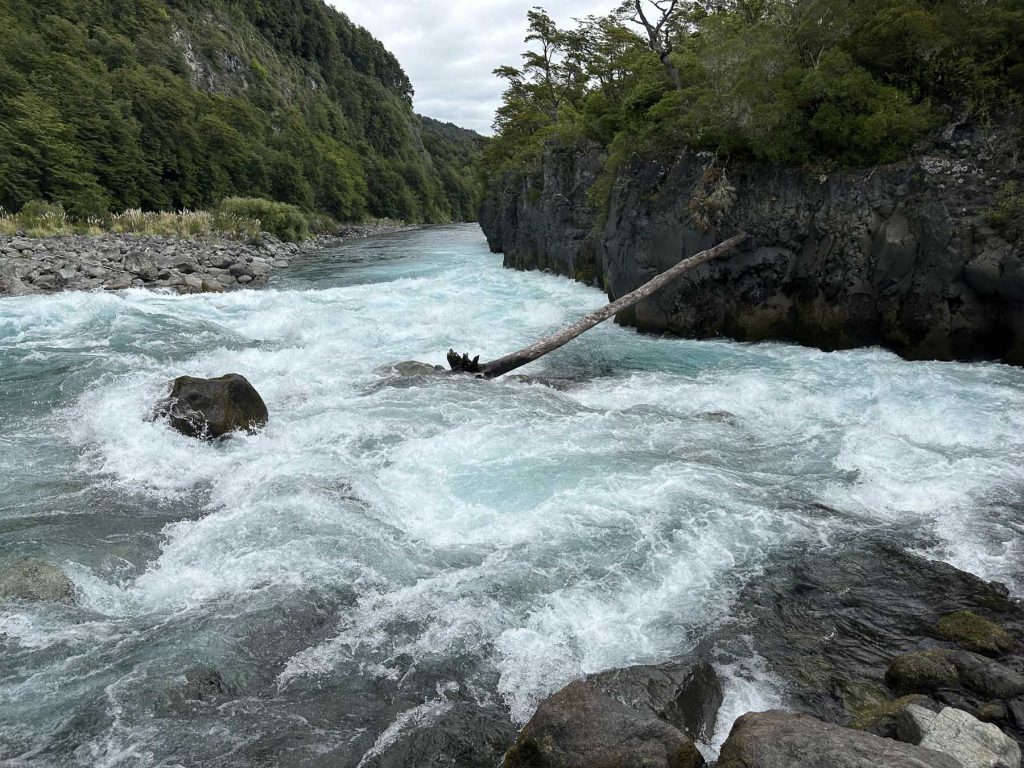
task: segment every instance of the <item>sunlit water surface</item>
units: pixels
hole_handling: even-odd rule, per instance
[[[683,654],[733,614],[737,589],[795,544],[834,546],[853,531],[874,533],[1020,591],[1024,371],[997,365],[908,363],[878,349],[832,354],[796,347],[659,339],[607,324],[524,371],[559,383],[394,377],[379,366],[408,359],[442,363],[448,347],[499,357],[605,302],[600,292],[555,276],[503,270],[475,226],[435,228],[353,242],[296,262],[265,290],[182,297],[135,290],[117,294],[77,293],[0,300],[0,563],[31,555],[60,565],[76,583],[76,606],[0,603],[0,758],[13,764],[94,766],[297,764],[331,750],[358,758],[409,712],[453,694],[505,704],[522,723],[541,698],[583,673]],[[210,445],[192,441],[147,418],[170,377],[243,373],[260,390],[273,417],[265,433]],[[721,666],[729,684],[716,742],[739,712],[785,703],[785,693],[752,658]],[[232,689],[228,700],[182,713],[166,702],[185,670],[198,663],[217,666]]]

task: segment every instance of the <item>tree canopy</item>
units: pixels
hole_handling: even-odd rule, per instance
[[[463,172],[467,155],[479,153],[481,139],[459,134],[455,143],[411,112],[412,86],[396,59],[365,30],[316,0],[8,0],[0,5],[4,42],[0,49],[0,206],[14,211],[33,199],[61,202],[73,215],[81,217],[137,207],[152,210],[210,207],[229,196],[265,197],[348,221],[374,215],[420,222],[474,219],[477,181]]]
[[[610,148],[613,161],[637,150],[671,157],[684,147],[710,150],[722,157],[817,167],[864,166],[900,160],[920,146],[943,124],[1015,113],[1024,99],[1024,2],[1020,0],[627,0],[606,16],[580,19],[573,28],[560,29],[541,7],[529,12],[528,49],[521,64],[495,70],[508,84],[495,123],[497,138],[486,150],[487,173],[534,168],[545,141],[592,139]]]

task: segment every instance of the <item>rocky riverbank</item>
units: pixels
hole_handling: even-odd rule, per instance
[[[993,226],[991,212],[1000,205],[1000,193],[1017,188],[1022,172],[1012,131],[951,125],[928,154],[893,166],[825,173],[740,162],[725,163],[710,154],[687,151],[669,162],[635,159],[621,166],[604,203],[595,207],[591,193],[607,162],[602,147],[585,141],[568,148],[553,142],[547,145],[540,174],[512,174],[490,190],[479,215],[492,250],[504,253],[507,267],[548,270],[602,286],[611,298],[619,298],[682,259],[742,230],[752,237],[737,254],[703,266],[618,319],[639,329],[698,338],[724,336],[746,341],[791,340],[828,350],[880,344],[913,359],[994,359],[1024,365],[1024,245],[1018,233]]]
[[[220,292],[265,283],[274,269],[286,268],[296,256],[330,246],[347,239],[388,233],[408,228],[400,225],[377,223],[365,225],[347,225],[333,235],[315,237],[300,243],[283,242],[265,233],[259,243],[248,243],[223,237],[206,236],[189,238],[128,234],[76,235],[36,238],[21,236],[0,238],[0,295],[18,295],[66,290],[120,290],[137,287],[170,289],[182,293]]]

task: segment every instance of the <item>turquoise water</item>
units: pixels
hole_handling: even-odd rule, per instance
[[[829,547],[851,532],[871,532],[1022,591],[1021,458],[1024,454],[1024,371],[998,365],[908,363],[878,349],[831,354],[790,346],[657,339],[607,324],[524,370],[559,381],[559,388],[515,380],[403,378],[380,367],[410,358],[440,364],[449,346],[493,359],[605,303],[602,293],[554,276],[503,270],[475,226],[434,228],[358,241],[295,262],[265,290],[183,297],[139,291],[0,298],[0,563],[31,555],[59,565],[72,577],[79,599],[74,607],[0,602],[0,759],[15,765],[93,766],[306,764],[327,751],[353,766],[401,716],[452,693],[505,704],[521,723],[541,698],[582,673],[682,654],[732,614],[737,590],[795,541]],[[147,418],[170,378],[230,372],[248,376],[267,402],[272,421],[264,433],[213,445],[194,442]],[[752,658],[727,667],[728,697],[715,741],[741,711],[785,702],[785,693]],[[215,665],[231,688],[230,697],[183,713],[167,702],[186,668]]]

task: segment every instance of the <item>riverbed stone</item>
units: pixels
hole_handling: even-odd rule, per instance
[[[960,683],[967,688],[985,697],[1002,700],[1010,700],[1024,695],[1024,675],[1000,662],[978,654],[964,651],[958,651],[948,655],[949,661],[956,667]]]
[[[1014,648],[1015,643],[1011,635],[999,625],[968,610],[963,610],[947,614],[941,618],[937,625],[937,632],[943,638],[971,651],[993,656],[1009,652]]]
[[[519,735],[513,747],[506,753],[502,768],[595,768],[600,765],[618,768],[699,768],[706,764],[693,742],[681,731],[663,720],[638,712],[604,693],[592,683],[580,680],[571,683],[543,701]]]
[[[71,603],[74,598],[74,586],[68,577],[57,567],[45,562],[30,558],[23,558],[0,569],[0,597],[21,599],[36,602],[48,602]]]
[[[960,682],[957,669],[949,659],[950,652],[943,650],[928,650],[903,655],[894,659],[887,669],[885,677],[887,684],[899,694],[928,693],[945,688],[956,688]]]
[[[748,713],[738,719],[722,748],[716,768],[889,768],[963,768],[957,760],[945,754],[920,746],[907,744],[827,723],[810,716],[774,711],[759,713]]]
[[[157,415],[166,418],[172,428],[188,436],[204,439],[215,439],[234,432],[257,433],[268,423],[269,417],[267,407],[257,391],[246,378],[238,374],[228,374],[217,378],[207,379],[183,376],[172,381],[169,397],[158,407]]]

